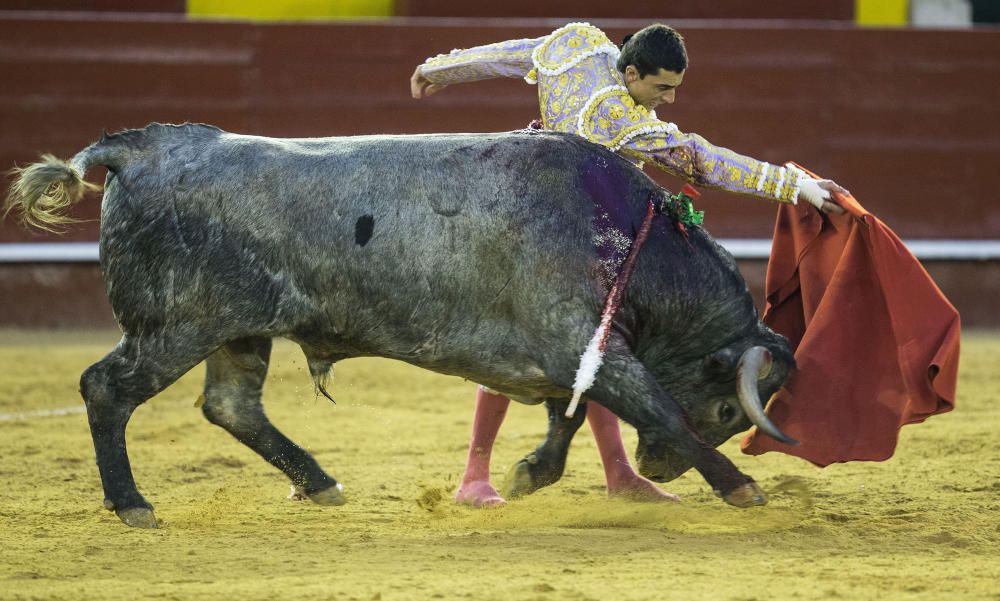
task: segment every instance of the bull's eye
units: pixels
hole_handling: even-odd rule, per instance
[[[731,421],[735,417],[736,411],[730,404],[724,402],[720,404],[718,411],[718,416],[720,423],[727,423]]]

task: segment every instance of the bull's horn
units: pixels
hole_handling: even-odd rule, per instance
[[[757,382],[768,374],[771,368],[772,360],[770,352],[766,348],[759,346],[755,346],[748,349],[742,354],[737,367],[737,392],[741,407],[752,423],[769,436],[785,444],[798,445],[797,441],[783,434],[769,419],[765,413],[758,393]]]

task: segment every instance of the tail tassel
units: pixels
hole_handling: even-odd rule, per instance
[[[24,225],[55,233],[62,233],[67,226],[82,221],[66,214],[67,210],[82,199],[87,191],[101,191],[101,186],[87,182],[80,170],[71,163],[47,154],[41,156],[41,161],[22,168],[14,168],[9,173],[15,180],[5,201],[3,215],[5,217],[16,208],[20,214],[20,220]]]

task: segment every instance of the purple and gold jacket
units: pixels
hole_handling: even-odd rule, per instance
[[[575,133],[639,162],[647,161],[694,184],[793,204],[797,201],[801,171],[793,166],[779,166],[757,160],[711,144],[701,136],[683,133],[672,123],[660,121],[655,113],[634,102],[616,65],[620,51],[600,29],[585,23],[571,23],[542,38],[513,40],[462,50],[428,59],[419,69],[431,83],[450,84],[502,77],[524,78],[528,83],[537,84],[542,123],[545,130]]]

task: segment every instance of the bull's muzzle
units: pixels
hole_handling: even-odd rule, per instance
[[[677,478],[687,471],[693,466],[668,448],[649,445],[643,445],[641,441],[636,451],[636,457],[639,473],[644,477],[655,482],[667,482]]]

